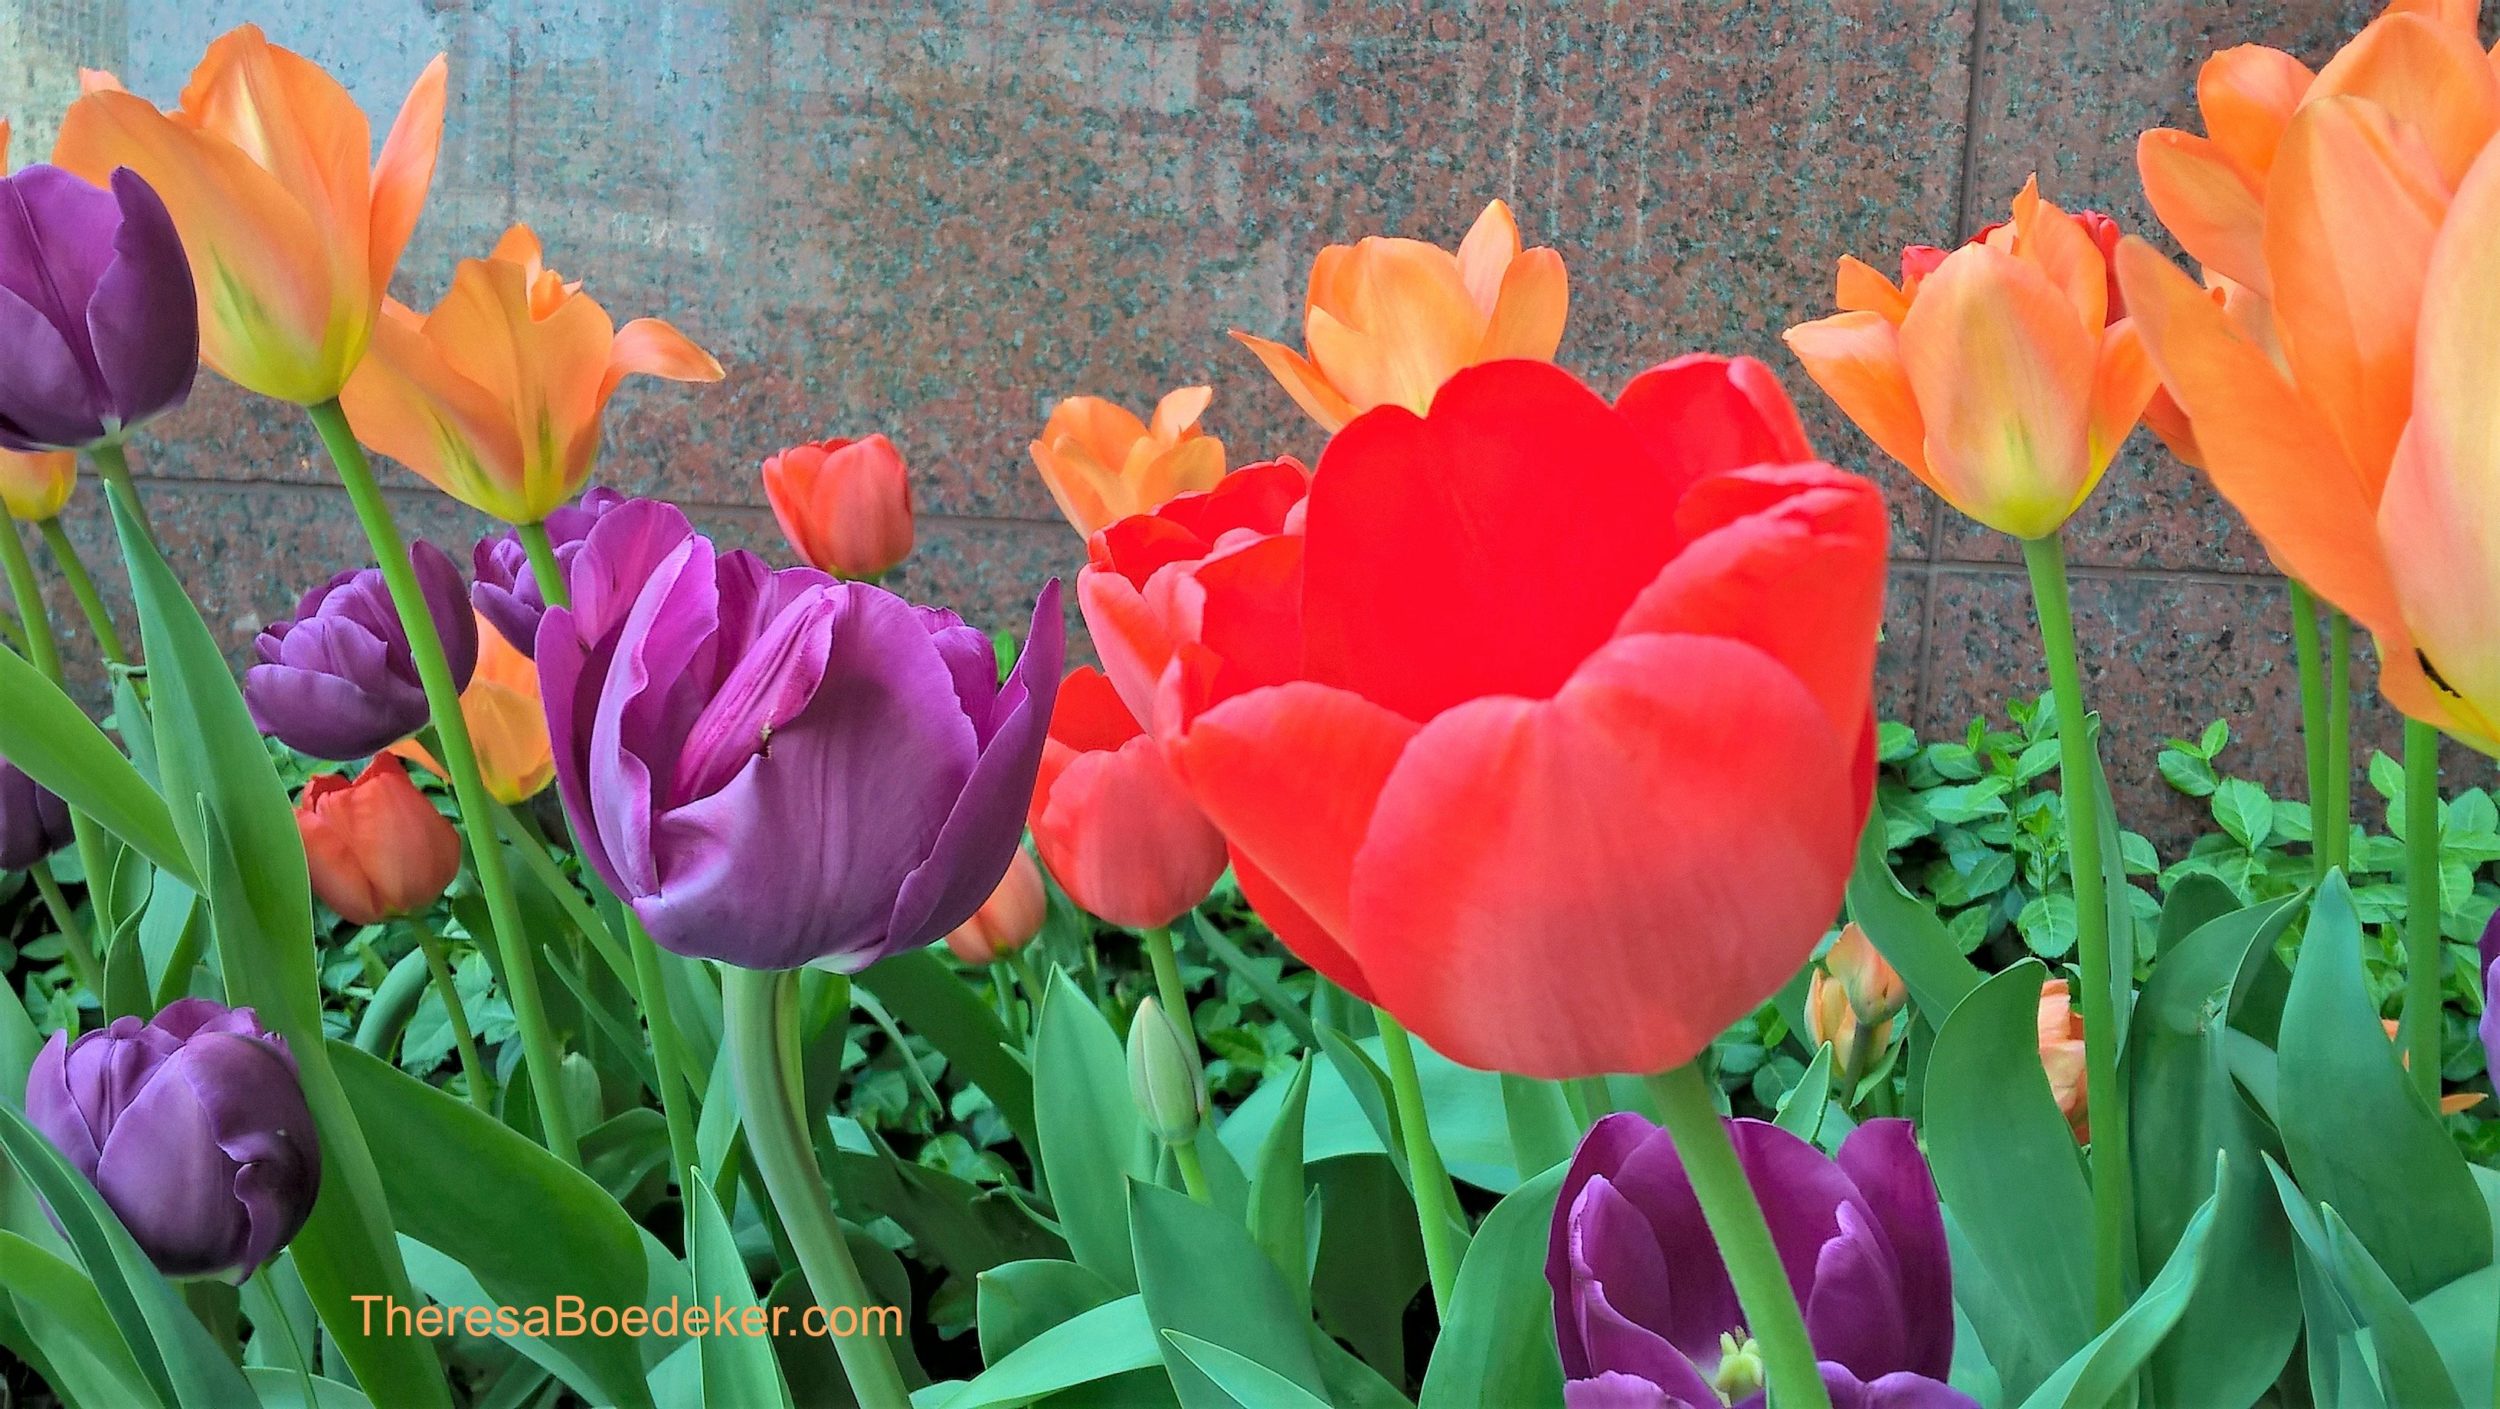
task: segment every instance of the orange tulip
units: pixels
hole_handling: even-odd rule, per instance
[[[478,662],[461,699],[461,709],[489,794],[506,806],[517,805],[541,792],[554,778],[554,762],[536,666],[483,617],[478,616]],[[443,777],[448,775],[432,754],[412,738],[395,743],[385,752],[416,763]]]
[[[787,540],[814,566],[846,578],[875,580],[907,558],[914,545],[914,507],[909,478],[902,458],[883,434],[857,439],[834,439],[791,447],[763,461],[762,478],[767,498]]]
[[[2079,1143],[2089,1141],[2089,1119],[2086,1073],[2086,1050],[2082,1017],[2072,1006],[2067,979],[2051,979],[2042,984],[2037,1016],[2038,1049],[2058,1108],[2068,1121]]]
[[[10,517],[27,522],[42,522],[58,515],[71,497],[77,475],[77,456],[72,450],[26,453],[0,450],[0,503]]]
[[[1041,873],[1029,852],[1020,846],[998,886],[973,917],[944,938],[949,950],[963,963],[977,966],[991,964],[1029,943],[1041,930],[1047,913],[1047,898]]]
[[[514,225],[487,258],[462,261],[444,298],[425,316],[392,301],[374,333],[372,353],[341,393],[341,403],[363,442],[409,467],[460,502],[512,523],[535,523],[580,492],[597,461],[604,408],[624,376],[643,373],[682,382],[715,382],[724,376],[719,363],[665,321],[639,317],[618,329],[600,304],[544,266],[537,236],[526,226]]]
[[[317,774],[307,782],[294,813],[306,851],[314,893],[350,923],[368,925],[429,909],[458,874],[462,844],[451,824],[410,782],[398,757],[386,753],[375,758],[353,782],[336,773]]]
[[[1152,511],[1178,495],[1212,488],[1224,475],[1224,445],[1195,426],[1213,396],[1210,387],[1183,387],[1162,397],[1149,424],[1100,397],[1081,396],[1064,400],[1052,411],[1039,439],[1030,444],[1031,456],[1060,511],[1070,524],[1087,537],[1121,519]]]
[[[2483,1093],[2465,1092],[2444,1093],[2439,1099],[2438,1108],[2442,1115],[2459,1113],[2478,1105],[2484,1098]],[[2399,1043],[2401,1024],[2397,1019],[2382,1019],[2382,1025],[2391,1043]],[[2400,1067],[2409,1071],[2411,1054],[2399,1045]]]
[[[1300,407],[1330,433],[1376,405],[1398,405],[1422,414],[1449,375],[1478,363],[1514,357],[1551,362],[1562,337],[1568,310],[1568,279],[1560,254],[1547,247],[1523,250],[1515,219],[1505,203],[1496,199],[1484,209],[1455,254],[1422,241],[1375,236],[1325,248],[1313,263],[1303,319],[1307,355],[1276,342],[1235,330],[1232,335],[1255,353]]]
[[[1147,736],[1108,678],[1092,667],[1078,666],[1062,680],[1027,821],[1044,863],[1077,907],[1117,925],[1140,931],[1168,925],[1203,900],[1226,866],[1225,842],[1176,777],[1155,740]]]
[[[268,42],[257,27],[245,25],[212,42],[174,110],[164,112],[126,91],[107,73],[84,74],[87,90],[64,115],[54,162],[99,185],[119,166],[137,171],[161,197],[182,237],[199,295],[201,354],[212,367],[248,390],[308,406],[335,397],[366,351],[387,284],[420,213],[435,165],[444,115],[446,67],[440,56],[422,70],[377,157],[372,159],[368,123],[343,86],[314,63]]]
[[[1838,277],[1839,314],[1790,328],[1784,338],[1816,382],[1868,436],[1959,511],[2000,532],[2031,540],[2054,534],[2095,486],[2159,385],[2129,319],[2109,317],[2107,265],[2086,224],[2040,198],[2035,178],[2015,200],[2012,219],[1948,254],[1920,248],[1905,252],[1900,286],[1859,260],[1843,257]]]

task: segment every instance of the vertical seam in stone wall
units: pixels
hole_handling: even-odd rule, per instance
[[[1957,243],[1972,231],[1971,214],[1979,132],[1985,33],[1993,0],[1972,0],[1972,23],[1966,59],[1966,97],[1964,133],[1955,187],[1953,238]]]

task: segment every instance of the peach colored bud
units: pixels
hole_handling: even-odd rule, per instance
[[[2090,1140],[2083,1016],[2073,1009],[2067,980],[2053,978],[2042,985],[2037,1021],[2039,1052],[2059,1109],[2065,1115],[2079,1142]]]
[[[988,965],[1026,945],[1039,931],[1045,919],[1047,899],[1040,871],[1029,852],[1019,846],[1009,868],[992,895],[971,918],[944,938],[948,947],[960,961],[974,965]]]

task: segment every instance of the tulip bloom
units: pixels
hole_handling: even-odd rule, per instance
[[[1040,870],[1028,852],[1019,847],[991,897],[968,919],[945,936],[945,943],[958,960],[972,966],[988,965],[1025,946],[1040,932],[1047,914],[1047,896]]]
[[[669,950],[761,970],[817,964],[847,973],[937,939],[972,917],[996,887],[1017,849],[1065,649],[1055,583],[1039,598],[1024,652],[1002,686],[989,638],[954,615],[810,569],[771,570],[749,553],[718,553],[671,504],[636,500],[599,520],[570,568],[573,608],[550,608],[540,628],[538,655],[561,795],[586,861]]]
[[[169,1005],[149,1021],[126,1015],[73,1041],[56,1030],[31,1064],[24,1114],[95,1187],[141,1249],[169,1278],[215,1277],[240,1283],[265,1264],[301,1229],[314,1204],[321,1178],[321,1152],[293,1057],[280,1037],[261,1028],[251,1008],[229,1009],[207,999],[187,998]]]
[[[66,505],[74,490],[77,472],[77,455],[70,451],[49,451],[29,453],[0,450],[0,506],[14,519],[38,523],[57,516]]]
[[[261,731],[308,755],[344,762],[375,753],[423,727],[431,716],[406,635],[379,568],[344,571],[300,599],[294,618],[269,624],[254,640],[255,663],[244,672],[243,690],[252,718]],[[411,560],[458,686],[466,687],[477,659],[476,619],[470,610],[458,568],[444,551],[419,539],[410,545]]]
[[[2073,1008],[2068,981],[2061,978],[2043,982],[2037,1012],[2037,1038],[2040,1055],[2058,1108],[2067,1119],[2078,1142],[2089,1142],[2089,1122],[2086,1051],[2083,1017]]]
[[[213,368],[250,391],[310,406],[335,397],[366,350],[389,279],[419,216],[436,161],[444,112],[447,67],[439,55],[422,71],[375,159],[366,118],[341,84],[299,54],[269,44],[257,26],[245,25],[212,42],[173,111],[160,112],[104,74],[85,74],[89,89],[64,116],[53,159],[81,177],[101,184],[118,168],[129,168],[154,188],[180,234],[198,296],[200,353]]]
[[[1301,408],[1330,433],[1375,406],[1394,405],[1422,414],[1443,382],[1462,368],[1500,359],[1552,360],[1565,328],[1569,281],[1560,255],[1550,248],[1525,249],[1507,204],[1496,199],[1484,209],[1455,254],[1422,241],[1374,236],[1325,248],[1313,263],[1305,305],[1304,336],[1308,354],[1237,330],[1232,335],[1255,354]]]
[[[2500,1002],[2494,1002],[2495,983],[2500,983],[2500,911],[2496,911],[2483,930],[2478,943],[2478,970],[2482,977],[2484,997],[2483,1011],[2478,1026],[2478,1037],[2486,1053],[2487,1071],[2500,1074]]]
[[[404,464],[457,500],[508,523],[538,523],[581,490],[597,461],[604,408],[626,375],[645,374],[682,382],[717,382],[724,374],[718,362],[663,320],[642,317],[617,328],[601,305],[543,265],[539,241],[525,225],[508,229],[488,258],[461,261],[445,297],[425,316],[394,302],[385,306],[370,355],[340,393],[342,406],[361,441]]]
[[[473,547],[472,560],[475,578],[470,597],[478,615],[524,657],[534,657],[537,628],[546,608],[545,597],[517,531],[506,530],[481,538]],[[559,506],[542,521],[559,567],[568,565],[596,520],[627,500],[620,492],[603,486],[590,488],[576,503]]]
[[[461,697],[461,712],[468,728],[482,780],[491,796],[507,806],[518,805],[542,791],[554,778],[553,756],[535,664],[511,645],[480,613],[478,617],[478,663]],[[436,759],[411,738],[392,745],[387,752],[418,763],[442,776],[449,776]]]
[[[1839,314],[1790,328],[1783,337],[1813,379],[1872,440],[1959,511],[2000,532],[2031,540],[2053,535],[2094,488],[2159,384],[2129,319],[2109,317],[2106,262],[2085,223],[2039,198],[2036,179],[2014,200],[2012,220],[1942,257],[1923,247],[1904,252],[1900,285],[1853,258],[1843,257],[1838,280]]]
[[[315,774],[306,784],[294,813],[309,862],[313,892],[350,924],[369,925],[429,910],[459,873],[462,843],[450,822],[415,788],[395,754],[377,756],[353,782],[337,773]]]
[[[1153,700],[1154,729],[1200,807],[1224,835],[1245,896],[1299,955],[1458,1062],[1546,1078],[1657,1071],[1685,1063],[1804,964],[1836,911],[1871,795],[1871,679],[1884,579],[1885,511],[1873,484],[1813,462],[1787,401],[1758,362],[1688,357],[1639,376],[1612,406],[1551,364],[1508,360],[1455,375],[1423,417],[1393,406],[1367,414],[1332,440],[1283,533],[1231,529],[1165,593],[1152,585],[1204,540],[1175,523],[1105,534],[1105,551],[1128,584],[1082,593],[1098,641],[1144,634],[1095,602],[1135,603],[1172,648],[1158,678],[1122,684],[1123,698]],[[1104,648],[1116,680],[1154,652]]]
[[[914,509],[909,479],[902,458],[883,434],[874,434],[860,439],[834,439],[792,447],[764,460],[762,477],[767,499],[788,541],[810,564],[841,577],[874,581],[910,555],[914,539]]]
[[[1209,387],[1182,387],[1161,398],[1150,424],[1102,398],[1083,396],[1063,400],[1052,412],[1040,436],[1029,448],[1035,466],[1065,519],[1087,537],[1115,521],[1152,510],[1177,495],[1211,488],[1224,474],[1224,445],[1195,426],[1213,396]]]
[[[1080,665],[1062,680],[1028,820],[1041,860],[1078,907],[1115,925],[1138,931],[1166,926],[1204,899],[1227,864],[1223,838],[1197,807],[1103,673]]]
[[[1671,1136],[1634,1113],[1617,1113],[1598,1122],[1583,1139],[1560,1188],[1546,1260],[1568,1403],[1574,1409],[1765,1404],[1765,1384],[1732,1283]],[[1785,1265],[1835,1409],[1976,1409],[1976,1402],[1947,1385],[1955,1333],[1949,1253],[1938,1195],[1908,1120],[1879,1119],[1854,1129],[1833,1158],[1769,1122],[1737,1118],[1724,1123]]]
[[[196,374],[200,337],[191,275],[173,219],[150,183],[128,169],[109,172],[109,190],[56,166],[36,164],[0,180],[0,331],[0,449],[19,452],[77,449],[119,441],[139,425],[183,404]],[[0,133],[0,168],[5,166],[6,133]]]
[[[67,804],[8,761],[0,757],[0,871],[23,871],[67,847],[74,838]]]

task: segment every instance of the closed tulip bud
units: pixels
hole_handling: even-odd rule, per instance
[[[2042,985],[2037,1017],[2038,1041],[2041,1058],[2060,1112],[2065,1115],[2078,1141],[2090,1141],[2083,1015],[2073,1009],[2067,980],[2053,978]]]
[[[1857,1079],[1869,1070],[1888,1045],[1892,1027],[1889,1017],[1868,1022],[1857,1012],[1841,979],[1819,969],[1810,980],[1805,1013],[1809,1038],[1818,1045],[1829,1044],[1833,1050],[1833,1067],[1844,1083],[1844,1092],[1854,1090]]]
[[[352,924],[367,925],[429,909],[457,875],[461,857],[461,840],[447,819],[414,787],[396,755],[379,755],[352,783],[341,774],[318,774],[307,783],[294,813],[306,851],[314,893]]]
[[[147,1022],[129,1015],[73,1041],[55,1031],[30,1068],[24,1108],[27,1119],[88,1179],[144,1252],[167,1277],[243,1279],[268,1262],[302,1227],[315,1202],[321,1175],[321,1152],[293,1058],[282,1040],[261,1028],[253,1011],[191,997],[171,1004]]]
[[[1152,996],[1142,1000],[1132,1021],[1127,1044],[1127,1059],[1132,1094],[1149,1130],[1166,1145],[1184,1145],[1193,1142],[1207,1109],[1207,1093],[1203,1068],[1188,1036]]]
[[[945,943],[958,960],[971,965],[987,965],[1024,947],[1039,933],[1047,912],[1047,898],[1040,871],[1029,852],[1019,847],[998,887],[971,918],[946,935]]]
[[[914,542],[914,503],[904,461],[882,433],[856,439],[839,438],[791,447],[763,461],[762,479],[768,501],[788,541],[811,565],[844,578],[874,581],[909,556]]]
[[[57,516],[70,498],[76,479],[76,454],[70,451],[20,452],[0,449],[0,504],[10,517],[27,522],[41,522]]]
[[[342,572],[302,597],[293,618],[268,625],[253,642],[258,663],[246,669],[242,687],[253,721],[263,731],[305,754],[341,762],[371,755],[426,725],[430,711],[403,625],[378,567]],[[467,686],[477,660],[477,629],[459,569],[441,549],[419,539],[410,545],[410,558],[459,689]]]
[[[0,871],[21,871],[65,848],[74,839],[66,803],[6,760],[0,757]]]
[[[1847,923],[1823,959],[1824,969],[1841,987],[1861,1024],[1881,1023],[1898,1013],[1907,1004],[1907,991],[1903,981],[1855,922]]]

